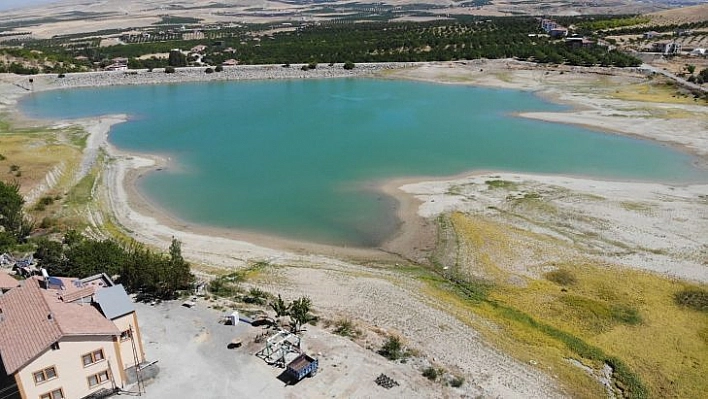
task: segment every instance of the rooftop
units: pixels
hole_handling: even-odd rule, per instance
[[[0,290],[6,290],[20,286],[20,282],[11,276],[7,273],[0,271]]]
[[[96,308],[87,302],[78,300],[94,294],[97,288],[91,285],[84,286],[80,279],[52,278],[53,282],[62,281],[62,285],[49,284],[51,288],[44,288],[44,281],[38,276],[23,281],[22,285],[12,289],[0,298],[0,356],[8,374],[12,374],[50,348],[52,344],[67,336],[113,336],[121,334],[117,327]]]

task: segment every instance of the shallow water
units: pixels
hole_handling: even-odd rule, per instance
[[[387,179],[411,176],[446,176],[477,169],[524,172],[568,174],[606,178],[657,181],[707,181],[707,171],[695,168],[689,155],[655,143],[581,128],[514,117],[515,112],[563,110],[560,106],[548,103],[527,92],[400,81],[360,79],[227,82],[115,87],[39,93],[26,97],[20,107],[31,117],[60,119],[122,113],[130,114],[131,121],[114,127],[109,140],[122,150],[168,154],[175,165],[142,178],[138,189],[173,215],[192,223],[253,231],[294,239],[341,245],[374,246],[396,231],[395,202],[376,191],[377,184]]]

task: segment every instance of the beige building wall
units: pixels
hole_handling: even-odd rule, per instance
[[[64,337],[59,343],[59,349],[49,349],[17,373],[24,391],[26,399],[39,399],[41,395],[62,388],[65,398],[70,399],[80,398],[103,388],[111,388],[115,386],[122,387],[121,368],[122,361],[116,349],[113,337],[101,336],[87,336],[83,337]],[[57,377],[40,383],[35,382],[34,373],[43,370],[49,367],[55,367]],[[98,350],[102,350],[105,358],[87,366],[83,364],[82,356]],[[91,388],[89,386],[88,377],[107,370],[109,379]]]
[[[142,344],[142,339],[137,321],[137,317],[135,312],[133,312],[112,320],[120,332],[127,332],[132,327],[133,336],[138,356],[138,363],[145,361],[145,356]],[[121,365],[123,369],[127,369],[131,367],[135,366],[135,362],[131,340],[126,336],[122,336],[119,341],[120,352],[123,362]]]

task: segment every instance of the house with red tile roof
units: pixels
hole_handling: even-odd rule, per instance
[[[4,271],[0,271],[0,296],[5,292],[9,291],[11,289],[19,286],[20,282],[14,278]]]
[[[32,277],[23,281],[20,286],[11,289],[0,297],[0,388],[0,397],[28,399],[75,399],[108,395],[119,391],[136,382],[136,370],[146,361],[134,306],[121,284],[116,285],[104,274],[85,279],[46,277]]]

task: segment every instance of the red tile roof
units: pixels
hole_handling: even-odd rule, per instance
[[[39,278],[26,279],[20,287],[11,290],[0,298],[0,357],[8,374],[13,374],[48,349],[54,343],[66,336],[105,335],[113,336],[120,334],[116,326],[102,315],[96,308],[88,304],[68,303],[63,302],[60,297],[61,291],[40,288]]]
[[[61,294],[61,298],[63,302],[68,303],[73,302],[79,299],[91,296],[95,293],[95,287],[90,286],[64,293],[63,291]]]
[[[20,285],[19,281],[15,279],[7,273],[0,271],[0,289],[5,290],[17,287]]]

